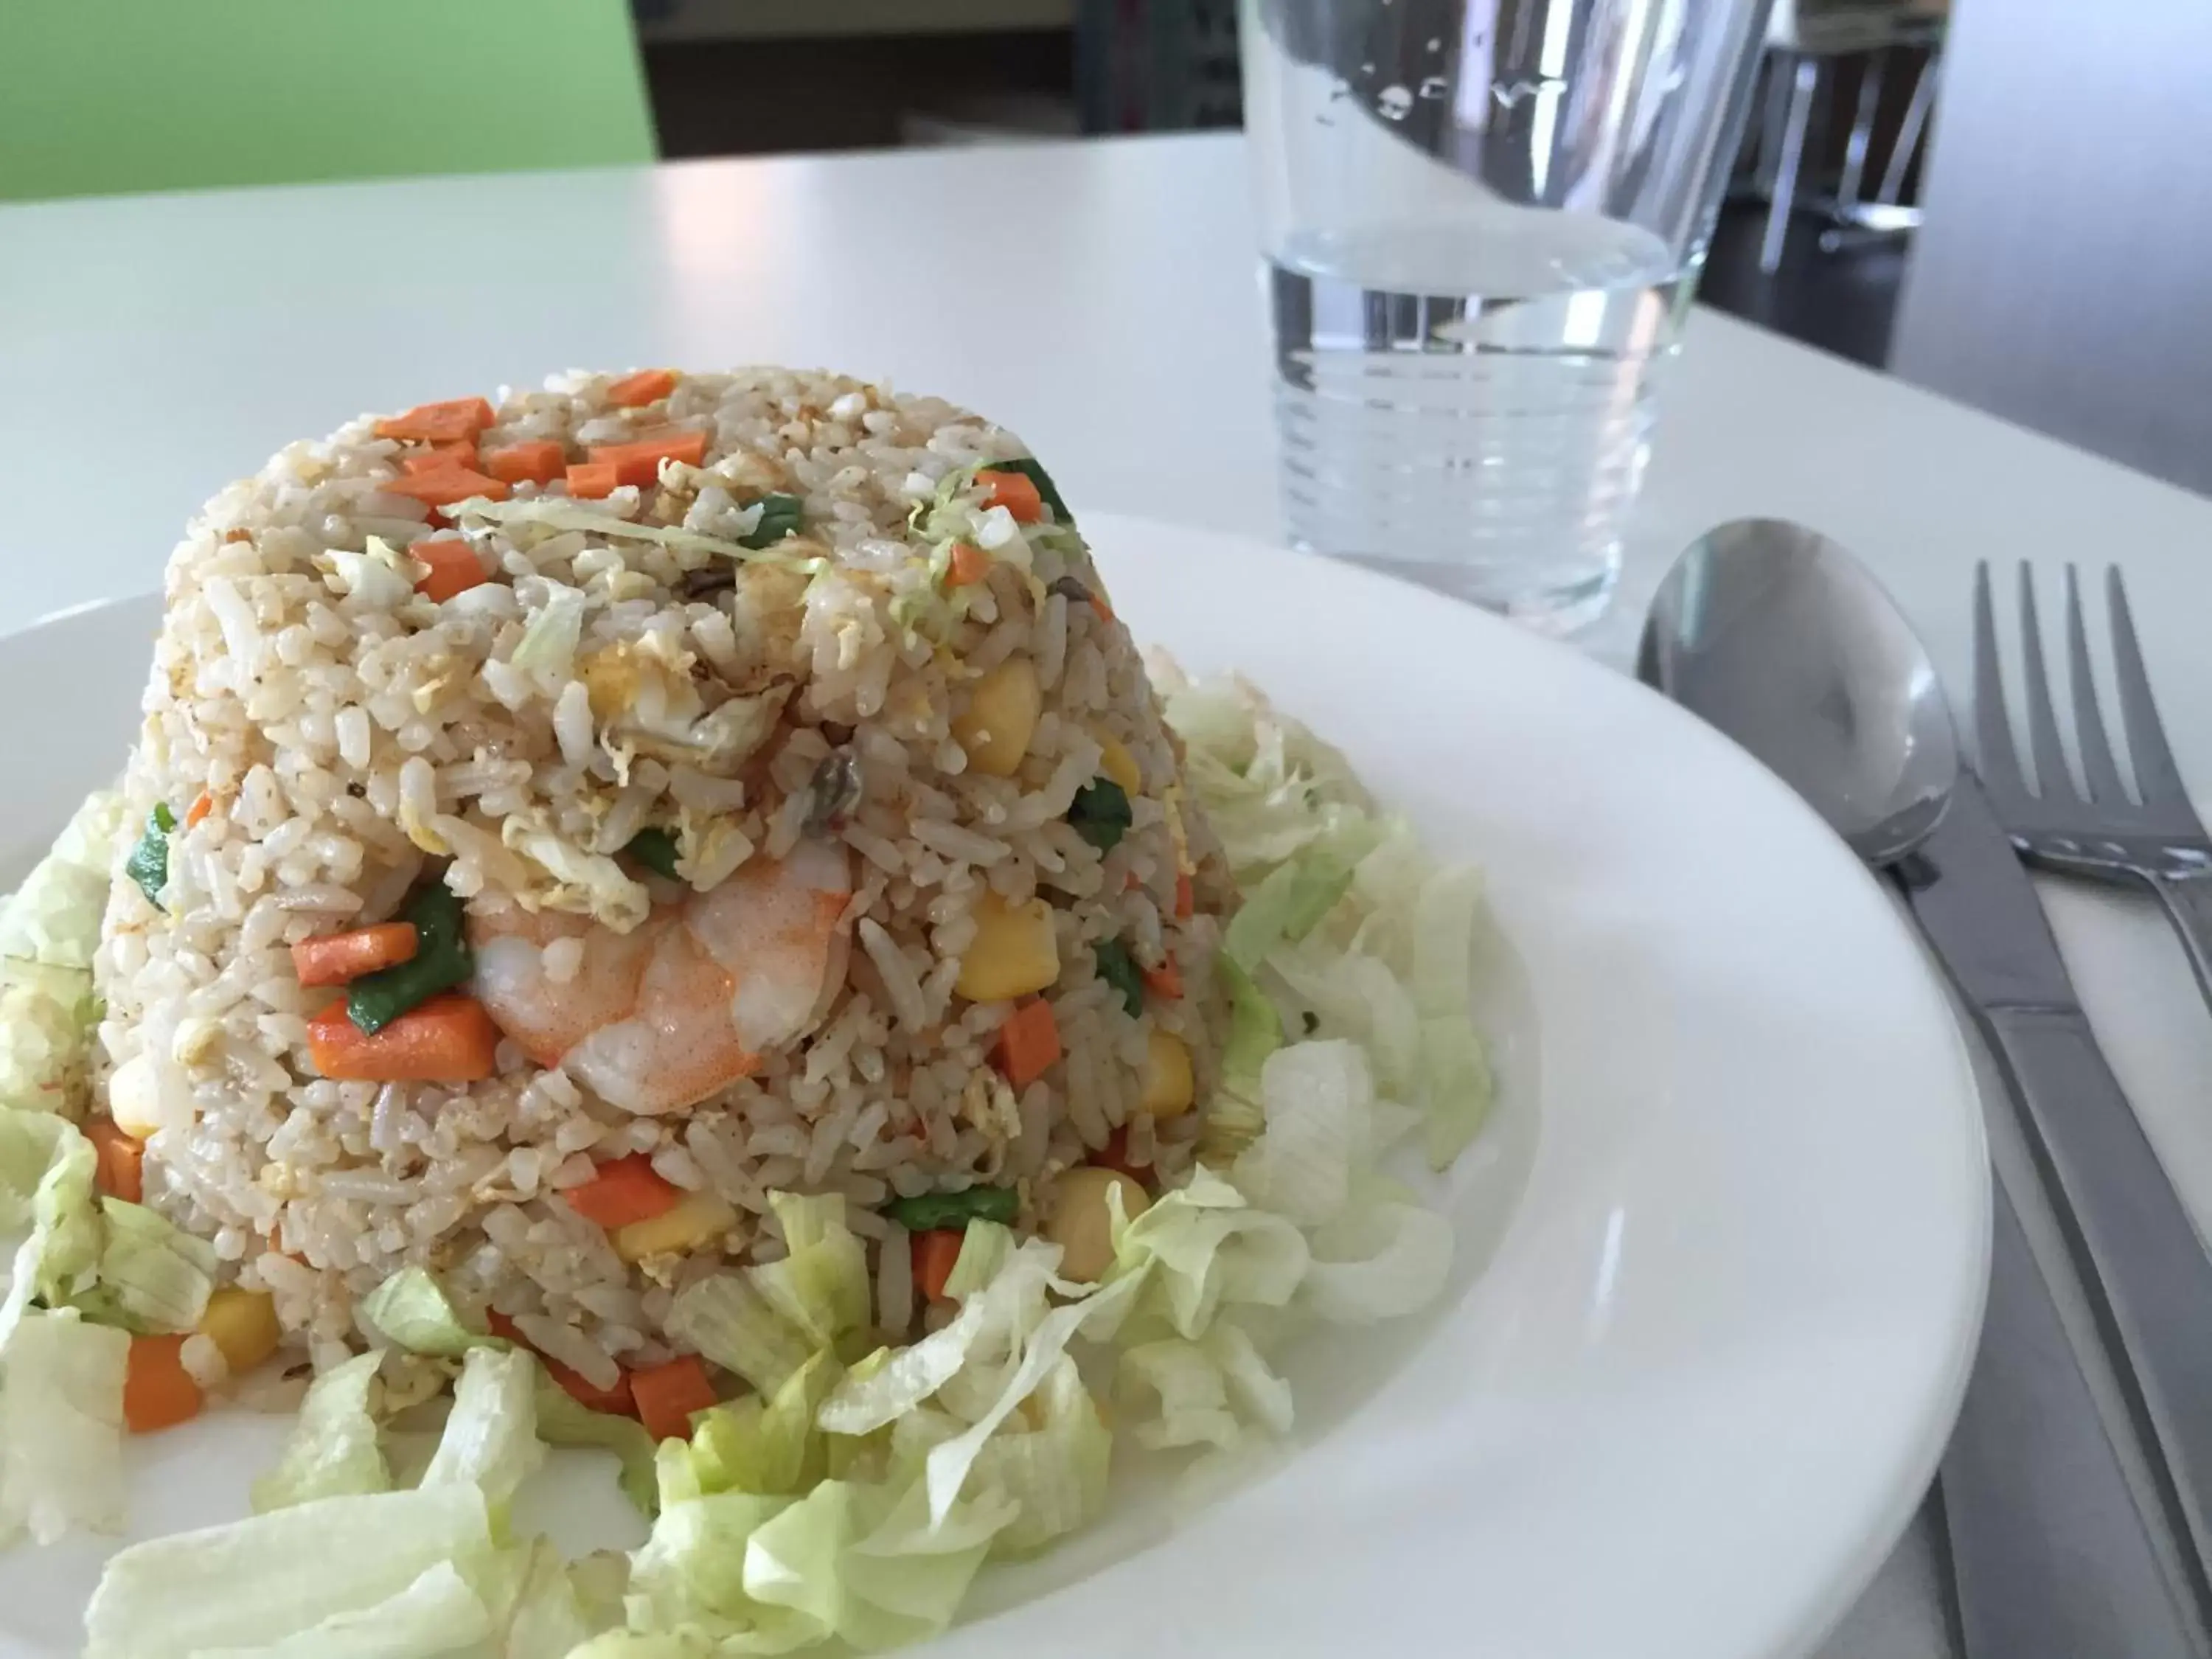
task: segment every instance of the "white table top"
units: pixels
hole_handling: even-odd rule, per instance
[[[770,362],[828,365],[944,394],[1007,422],[1044,456],[1074,501],[1266,537],[1276,532],[1268,362],[1239,140],[1212,136],[85,201],[0,209],[0,633],[62,608],[152,586],[188,513],[291,437],[324,432],[362,409],[398,407],[575,366]],[[1716,521],[1756,514],[1796,518],[1829,531],[1866,556],[1914,617],[1954,684],[1966,684],[1970,566],[1976,557],[2123,560],[2184,769],[2212,786],[2212,670],[2198,641],[2212,603],[2212,503],[1729,319],[1700,311],[1663,394],[1659,439],[1617,611],[1588,643],[1620,663],[1650,588],[1676,549]],[[2072,892],[2053,896],[2053,918],[2119,1073],[2204,1221],[2212,1219],[2212,1115],[2197,1111],[2212,1037],[2176,950],[2139,907]],[[1916,1534],[1822,1659],[1933,1659],[1950,1652],[1935,1614],[1933,1562]]]

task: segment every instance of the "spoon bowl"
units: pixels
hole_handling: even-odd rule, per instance
[[[1960,775],[1960,760],[1951,712],[1934,666],[1907,620],[1867,568],[1831,538],[1788,521],[1753,518],[1726,523],[1693,542],[1670,569],[1653,601],[1641,640],[1638,678],[1730,736],[1812,804],[1862,859],[1875,866],[1894,862],[1921,844],[1942,819]]]

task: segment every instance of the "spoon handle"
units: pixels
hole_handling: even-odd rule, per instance
[[[2133,1382],[2134,1411],[2164,1459],[2169,1501],[2179,1508],[2199,1563],[2212,1561],[2212,1261],[2079,1009],[1998,1007],[1984,1009],[1981,1015],[2026,1115],[2032,1143],[2066,1202],[2058,1206],[2106,1337],[2124,1357],[2123,1382]]]

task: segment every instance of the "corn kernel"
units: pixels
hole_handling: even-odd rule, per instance
[[[1111,1211],[1107,1194],[1118,1188],[1125,1215],[1133,1219],[1150,1206],[1150,1197],[1141,1184],[1123,1172],[1089,1164],[1068,1171],[1060,1181],[1054,1212],[1046,1230],[1048,1238],[1063,1247],[1059,1273],[1064,1279],[1082,1283],[1096,1282],[1113,1263]]]
[[[240,1376],[262,1364],[274,1353],[281,1342],[281,1331],[270,1293],[230,1285],[215,1290],[210,1296],[198,1329],[220,1349],[231,1376]]]
[[[973,1002],[1002,1000],[1044,990],[1059,978],[1060,966],[1051,908],[1043,899],[1034,899],[1019,907],[1008,907],[995,893],[986,893],[977,902],[972,914],[976,933],[963,957],[955,989]]]
[[[617,1255],[633,1263],[651,1256],[689,1252],[720,1239],[738,1219],[733,1207],[717,1195],[703,1191],[687,1192],[672,1207],[658,1216],[615,1229],[609,1237]]]
[[[1037,724],[1042,707],[1042,694],[1035,665],[1028,657],[1016,654],[979,677],[971,688],[966,709],[951,723],[951,732],[967,755],[969,769],[983,775],[1009,777],[1018,770]]]
[[[1194,1078],[1188,1049],[1182,1041],[1173,1035],[1156,1029],[1150,1034],[1145,1061],[1140,1074],[1140,1097],[1138,1109],[1158,1118],[1176,1116],[1191,1107],[1194,1098]]]
[[[1133,799],[1141,793],[1141,775],[1137,762],[1129,749],[1117,738],[1102,731],[1094,731],[1092,734],[1101,745],[1100,771]]]

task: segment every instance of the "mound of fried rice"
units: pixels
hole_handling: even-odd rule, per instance
[[[1027,455],[1012,434],[945,403],[829,374],[758,369],[673,377],[664,395],[637,401],[636,380],[579,372],[493,400],[476,454],[550,440],[576,465],[603,445],[703,433],[700,461],[661,460],[653,480],[577,500],[568,471],[440,504],[406,487],[428,448],[370,416],[287,449],[210,502],[172,558],[141,733],[122,786],[131,823],[164,806],[176,819],[160,903],[131,879],[114,883],[97,961],[100,1092],[145,1121],[144,1200],[215,1247],[226,1279],[270,1293],[283,1331],[320,1365],[360,1346],[359,1300],[403,1266],[427,1266],[472,1318],[498,1313],[543,1352],[597,1382],[681,1350],[665,1326],[673,1293],[707,1272],[780,1254],[769,1192],[839,1193],[878,1256],[878,1321],[894,1337],[921,1322],[904,1231],[880,1212],[896,1197],[987,1183],[1014,1190],[1024,1231],[1049,1221],[1057,1176],[1105,1148],[1169,1181],[1190,1164],[1202,1112],[1138,1109],[1156,1031],[1183,1043],[1206,1099],[1221,1013],[1206,991],[1228,885],[1136,649],[1064,507],[1017,521],[978,465]],[[854,872],[841,974],[810,1027],[750,1074],[683,1110],[635,1116],[501,1042],[494,1077],[476,1083],[337,1081],[317,1074],[307,1032],[335,994],[299,983],[293,944],[393,917],[419,882],[439,881],[469,903],[571,913],[615,931],[815,835],[842,842]],[[968,1000],[955,988],[982,896],[1050,904],[1059,972],[1043,988],[1064,1053],[1041,1077],[1012,1087],[995,1041],[1015,1002]],[[562,1194],[632,1154],[674,1187],[726,1201],[716,1231],[682,1249],[631,1260]],[[956,735],[980,678],[1017,657],[1033,665],[1042,706],[1012,775],[984,775]],[[1128,829],[1105,848],[1070,817],[1080,792],[1133,761]],[[424,592],[423,539],[464,543],[484,580],[441,601]],[[1188,988],[1134,1000],[1099,970],[1103,945]],[[641,830],[661,827],[680,854],[672,882],[622,856]],[[760,546],[763,502],[783,495],[804,504],[792,533]]]

